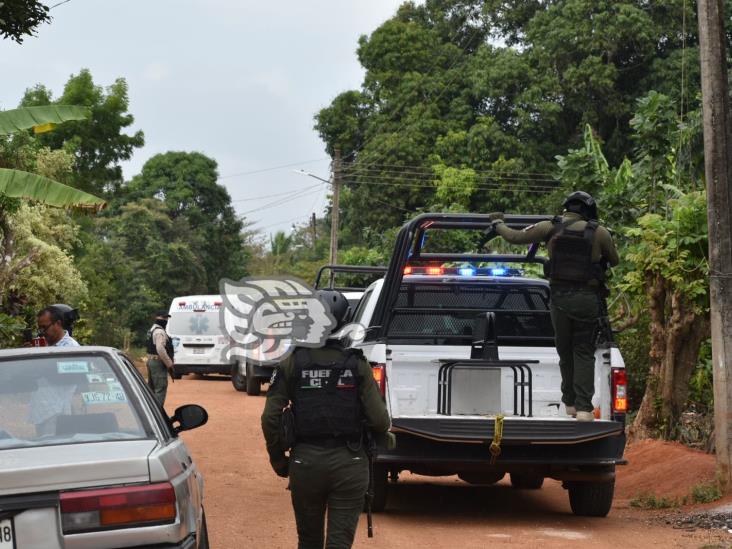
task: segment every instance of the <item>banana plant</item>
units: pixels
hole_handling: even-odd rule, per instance
[[[39,175],[19,170],[0,168],[0,194],[13,198],[21,198],[56,207],[98,211],[106,207],[106,202],[100,198]],[[0,111],[0,137],[32,128],[37,133],[51,131],[55,125],[68,121],[88,119],[91,111],[85,107],[69,105],[48,105],[46,106],[27,107],[4,111]]]

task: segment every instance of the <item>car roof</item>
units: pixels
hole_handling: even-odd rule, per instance
[[[114,355],[123,351],[110,347],[102,346],[79,346],[69,347],[71,346],[59,347],[52,346],[50,347],[26,347],[0,350],[0,360],[11,358],[23,358],[35,356],[43,357],[44,356],[56,356],[86,354],[109,354]]]

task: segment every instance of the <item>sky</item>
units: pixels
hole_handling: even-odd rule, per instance
[[[126,179],[132,178],[152,155],[167,151],[199,151],[214,158],[219,164],[220,182],[228,188],[235,209],[265,235],[280,230],[289,231],[293,223],[304,223],[313,211],[320,217],[327,203],[328,187],[316,179],[292,172],[300,168],[328,180],[330,161],[314,128],[313,115],[344,90],[360,88],[364,73],[355,55],[359,36],[370,33],[395,13],[402,0],[281,0],[274,2],[247,0],[72,0],[52,8],[53,23],[39,27],[36,37],[26,38],[21,46],[7,40],[0,41],[0,109],[16,108],[26,88],[42,82],[58,97],[70,75],[88,67],[97,85],[108,85],[123,76],[129,84],[130,110],[136,120],[131,130],[143,129],[146,143],[123,167]],[[48,0],[50,7],[61,0]]]

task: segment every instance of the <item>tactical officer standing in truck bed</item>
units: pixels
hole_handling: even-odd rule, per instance
[[[514,244],[547,243],[550,261],[546,269],[551,289],[551,314],[562,379],[562,399],[569,415],[576,415],[577,420],[590,421],[594,420],[592,400],[594,392],[594,360],[595,342],[594,338],[603,307],[600,299],[606,298],[605,275],[607,265],[614,266],[619,263],[619,256],[609,231],[597,223],[597,206],[595,200],[585,192],[577,191],[568,195],[563,204],[564,213],[550,221],[542,221],[522,231],[513,230],[502,223],[503,213],[490,214],[495,221],[494,230],[507,241]]]
[[[290,478],[289,487],[296,519],[300,549],[322,549],[325,541],[324,524],[327,509],[327,548],[351,548],[367,490],[369,473],[364,437],[364,428],[376,434],[386,434],[390,426],[388,412],[374,380],[371,368],[359,350],[344,348],[337,339],[329,339],[324,347],[316,349],[298,348],[275,370],[261,420],[271,464],[277,475]],[[348,310],[348,303],[341,293],[330,290],[320,290],[319,296],[330,308],[339,328]],[[294,444],[288,457],[285,453],[289,445],[283,438],[281,427],[283,411],[289,405],[294,416]]]

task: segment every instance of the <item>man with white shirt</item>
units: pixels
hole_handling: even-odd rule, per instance
[[[48,346],[56,346],[60,347],[73,346],[79,346],[79,343],[70,335],[68,330],[69,324],[68,312],[63,310],[59,306],[53,305],[45,308],[40,311],[37,316],[37,324],[41,336],[45,338]],[[69,306],[69,311],[73,311]]]

